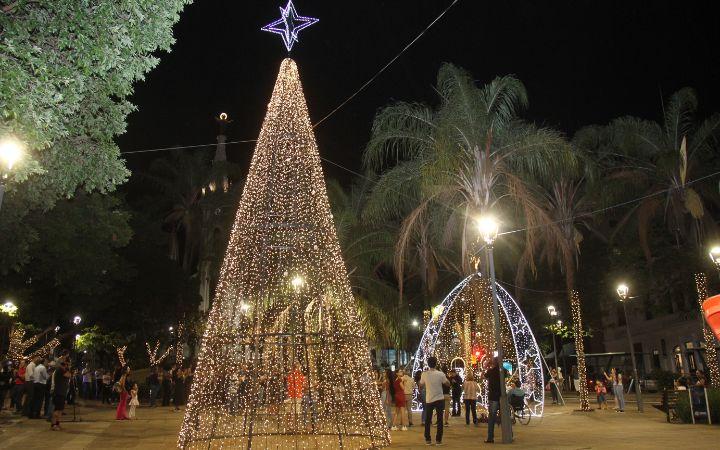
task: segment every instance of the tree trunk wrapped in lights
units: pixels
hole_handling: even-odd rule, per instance
[[[588,392],[585,359],[583,336],[583,330],[581,308],[580,298],[578,292],[573,290],[571,293],[570,303],[572,316],[576,355],[577,355],[577,367],[579,379],[579,393],[581,410],[586,411],[590,410],[588,398]]]
[[[389,435],[372,371],[368,346],[362,332],[330,210],[319,156],[295,62],[286,58],[282,63],[255,150],[220,275],[217,291],[203,336],[195,378],[178,441],[180,448],[309,448],[346,449],[375,448],[389,445]]]
[[[703,335],[706,347],[705,361],[708,369],[708,373],[710,384],[716,387],[720,386],[720,371],[717,352],[715,345],[715,336],[703,319]],[[698,295],[698,300],[700,308],[701,320],[703,313],[703,302],[708,298],[707,287],[707,278],[705,273],[696,273],[695,276],[696,287]]]

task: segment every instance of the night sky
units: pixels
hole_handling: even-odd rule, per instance
[[[531,99],[527,119],[557,127],[569,135],[584,125],[606,122],[623,114],[660,119],[661,98],[686,85],[698,89],[703,114],[720,110],[720,65],[718,48],[720,33],[714,8],[709,1],[502,1],[460,0],[440,21],[368,88],[315,130],[322,156],[358,171],[376,109],[396,100],[435,102],[433,87],[439,66],[447,61],[468,69],[481,84],[503,74],[516,74],[526,85]],[[258,29],[279,17],[279,6],[285,6],[286,0],[199,0],[187,7],[175,29],[176,43],[171,54],[162,54],[160,64],[137,87],[132,100],[140,110],[130,115],[127,133],[117,139],[123,151],[214,142],[217,128],[213,117],[225,110],[234,121],[227,131],[228,140],[256,139],[280,64],[287,53],[279,36]],[[431,22],[453,0],[328,1],[295,0],[298,14],[320,18],[317,24],[302,31],[291,55],[298,62],[312,121],[317,121],[349,96]],[[228,147],[229,158],[242,164],[249,160],[253,144],[240,144]],[[128,167],[142,170],[155,154],[127,155]],[[348,179],[348,173],[324,163],[325,172],[334,178]]]

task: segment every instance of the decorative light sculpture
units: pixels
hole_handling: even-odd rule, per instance
[[[331,214],[318,151],[296,65],[292,59],[283,60],[253,156],[202,341],[195,378],[177,443],[181,448],[310,449],[371,449],[389,445],[389,436],[373,374],[368,345],[362,331]]]
[[[280,7],[281,18],[261,28],[261,30],[277,34],[281,36],[287,50],[290,51],[295,43],[298,42],[298,35],[300,31],[318,22],[318,18],[299,16],[292,1],[293,0],[289,0],[285,8]]]
[[[440,365],[449,364],[458,356],[462,357],[466,362],[465,374],[470,368],[477,373],[482,371],[482,362],[491,355],[496,356],[493,326],[492,301],[491,291],[487,278],[477,272],[462,281],[443,299],[439,315],[429,317],[422,337],[414,358],[413,373],[424,370],[428,356],[437,356]],[[542,416],[544,404],[544,389],[541,353],[531,329],[521,310],[507,291],[496,283],[501,312],[502,339],[505,352],[505,362],[511,361],[516,368],[511,377],[518,379],[526,393],[526,400],[533,415]],[[458,324],[465,322],[469,314],[470,320],[471,355],[460,354],[468,347],[461,348],[453,343],[453,334]],[[479,401],[482,407],[487,408],[487,383],[477,376],[481,391]],[[413,408],[417,410],[419,405],[415,403]],[[475,364],[469,364],[474,358]]]

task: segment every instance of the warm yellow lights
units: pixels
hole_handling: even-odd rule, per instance
[[[229,118],[228,117],[227,113],[223,113],[225,112],[221,113],[220,112],[219,118],[221,121],[225,121]]]
[[[620,299],[620,301],[624,301],[628,298],[629,288],[627,284],[623,283],[622,283],[620,284],[619,284],[616,290],[617,294]]]
[[[718,265],[720,268],[720,246],[715,246],[710,249],[709,254],[710,258],[714,264]]]
[[[487,245],[492,245],[497,237],[499,230],[499,222],[492,216],[487,215],[480,217],[477,221],[477,228],[480,236]]]
[[[201,345],[195,377],[178,440],[179,447],[204,449],[235,448],[370,449],[389,445],[389,436],[373,375],[367,342],[363,335],[329,207],[319,155],[295,63],[287,58],[282,64],[254,152]]]
[[[0,141],[0,162],[5,166],[1,169],[11,170],[16,163],[22,158],[23,152],[23,145],[16,139],[12,137],[7,137]]]
[[[9,316],[14,317],[17,313],[18,308],[17,307],[14,303],[10,301],[6,301],[4,304],[0,305],[0,312],[1,312],[8,315]]]
[[[572,322],[577,360],[577,366],[579,378],[579,393],[581,410],[586,411],[590,409],[588,394],[586,367],[583,336],[583,329],[580,298],[578,292],[572,291],[570,294],[570,303],[572,318]]]

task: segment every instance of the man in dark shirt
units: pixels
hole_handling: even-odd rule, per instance
[[[68,391],[70,378],[70,372],[67,363],[64,359],[60,361],[59,366],[55,369],[52,382],[53,384],[53,401],[54,407],[51,424],[51,429],[60,430],[60,417],[62,416]]]
[[[488,410],[489,414],[488,421],[488,430],[486,443],[494,443],[494,430],[497,414],[499,410],[500,400],[500,381],[500,367],[495,357],[489,363],[484,377],[488,380]]]

